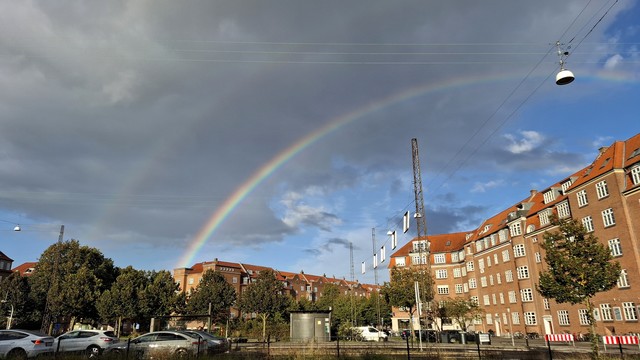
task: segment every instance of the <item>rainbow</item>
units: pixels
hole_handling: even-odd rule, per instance
[[[364,106],[335,118],[320,128],[308,134],[280,152],[256,171],[229,196],[216,210],[188,245],[186,250],[180,259],[177,267],[185,267],[190,266],[195,257],[217,229],[235,208],[263,181],[281,166],[299,153],[325,136],[356,120],[394,104],[413,98],[438,91],[465,86],[509,80],[523,75],[513,73],[500,76],[483,76],[459,78],[442,83],[429,84],[410,88],[369,103]]]

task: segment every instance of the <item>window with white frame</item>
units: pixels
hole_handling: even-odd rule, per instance
[[[546,204],[552,202],[554,199],[555,201],[555,191],[553,190],[549,190],[543,194],[544,202]]]
[[[460,269],[462,273],[462,276],[467,276],[467,269],[465,267],[461,267]]]
[[[498,258],[499,260],[499,258],[497,253],[494,253],[494,264],[496,264],[496,266],[499,262]]]
[[[565,218],[570,216],[570,212],[569,205],[568,201],[563,201],[562,203],[558,204],[556,208],[557,208],[558,216],[560,218]]]
[[[497,284],[501,284],[502,283],[501,278],[501,273],[496,273],[496,280]]]
[[[524,302],[529,302],[533,301],[533,292],[531,288],[525,288],[520,290],[521,294],[521,301]]]
[[[434,263],[437,264],[441,264],[446,263],[445,254],[434,254]]]
[[[464,293],[470,292],[469,291],[469,287],[467,283],[463,283],[463,289]]]
[[[572,181],[570,180],[563,182],[561,186],[561,187],[563,191],[565,191],[572,185]]]
[[[442,295],[446,295],[449,294],[449,289],[448,285],[439,285],[438,284],[437,289],[438,294]]]
[[[581,219],[583,227],[584,227],[587,232],[592,232],[594,231],[593,220],[591,216],[587,216]]]
[[[476,289],[477,287],[477,282],[475,278],[470,278],[469,281],[469,288],[472,289]]]
[[[588,313],[587,309],[579,309],[578,312],[580,325],[589,325]]]
[[[508,249],[502,251],[502,256],[503,262],[506,262],[510,260],[510,253]]]
[[[481,240],[477,241],[476,242],[476,252],[479,252],[483,250],[484,248],[484,242]]]
[[[404,267],[405,265],[405,257],[396,257],[395,260],[395,265],[399,267]]]
[[[507,235],[508,233],[506,229],[501,229],[498,234],[500,243],[504,242],[508,240]]]
[[[491,267],[492,263],[491,258],[489,255],[486,259],[488,261],[486,262],[488,267]]]
[[[526,312],[524,313],[525,325],[537,325],[537,321],[536,314],[535,312]]]
[[[570,325],[569,318],[569,314],[567,310],[558,310],[558,319],[559,325]]]
[[[528,234],[534,231],[535,229],[535,225],[531,224],[527,226],[526,233]]]
[[[451,254],[451,258],[452,262],[459,262],[458,252],[454,252]]]
[[[638,319],[635,303],[631,302],[624,302],[622,303],[625,320],[630,321],[637,321]]]
[[[541,253],[539,252],[535,252],[534,254],[535,262],[537,263],[541,263],[542,261]]]
[[[484,276],[480,278],[481,287],[487,287],[487,278]]]
[[[512,324],[517,325],[521,324],[520,323],[520,320],[519,313],[517,312],[511,312],[511,320]]]
[[[539,216],[540,224],[541,226],[545,226],[549,224],[550,222],[550,215],[551,213],[548,208],[539,212]]]
[[[619,238],[615,238],[608,241],[608,245],[612,256],[617,257],[622,256],[622,252],[620,240]]]
[[[609,193],[607,185],[606,180],[604,180],[602,181],[597,183],[596,186],[596,190],[598,198],[599,199],[601,199],[609,195]]]
[[[471,296],[470,299],[470,301],[472,304],[479,305],[479,300],[478,296]]]
[[[640,165],[635,165],[631,170],[631,175],[632,181],[634,185],[640,184]]]
[[[519,279],[528,279],[529,277],[529,271],[528,266],[519,266],[521,267],[517,267],[518,280]]]
[[[461,284],[455,284],[455,290],[456,294],[462,294],[463,292],[463,285]]]
[[[500,304],[504,304],[505,302],[504,295],[503,293],[499,293],[499,296]]]
[[[489,275],[489,285],[493,286],[494,284],[494,279],[493,275]]]
[[[494,294],[491,294],[492,296],[493,305],[496,305],[497,304],[497,300],[495,292]]]
[[[512,303],[517,303],[517,299],[516,292],[514,291],[510,291],[508,292],[509,302]]]
[[[582,207],[588,205],[588,199],[587,195],[586,190],[582,190],[576,193],[577,200],[579,208],[580,207]]]
[[[513,274],[512,270],[506,270],[505,273],[505,280],[508,284],[509,283],[513,282],[514,278],[513,279]]]
[[[523,244],[517,244],[513,246],[514,256],[514,257],[519,258],[517,257],[522,257],[526,256],[525,245]]]
[[[612,208],[609,208],[602,211],[602,215],[604,226],[607,227],[615,225],[615,219],[614,214]]]
[[[603,321],[613,321],[611,308],[610,304],[606,303],[604,304],[600,304],[600,310],[601,316]]]
[[[493,321],[492,314],[486,314],[485,318],[486,320],[486,324],[488,325],[492,325],[493,323]]]
[[[461,269],[459,268],[454,268],[453,271],[453,277],[456,278],[460,278],[462,276],[461,273]]]
[[[626,288],[630,287],[628,279],[628,274],[626,269],[622,269],[619,277],[617,281],[617,284],[618,288]]]
[[[512,237],[517,236],[522,234],[522,231],[520,222],[515,222],[517,223],[514,223],[509,226],[510,232],[510,234]]]
[[[478,265],[480,273],[484,273],[485,268],[484,263],[484,259],[478,259]]]
[[[469,261],[466,263],[466,267],[467,271],[474,271],[474,263],[473,261]]]
[[[487,295],[483,295],[483,304],[486,305],[490,305],[490,295],[486,294]]]
[[[436,272],[436,279],[445,279],[448,277],[447,270],[448,269],[437,269]]]
[[[543,298],[543,307],[545,310],[549,310],[550,308],[550,303],[548,298]]]

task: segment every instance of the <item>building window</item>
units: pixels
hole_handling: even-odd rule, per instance
[[[555,194],[554,190],[549,190],[543,194],[544,202],[546,204],[552,202],[554,199],[555,201]]]
[[[236,277],[232,277],[232,282],[233,284],[237,284],[238,282],[238,278]]]
[[[496,280],[497,284],[501,284],[502,283],[501,278],[501,273],[496,273]]]
[[[483,304],[486,305],[490,305],[490,297],[487,293],[487,295],[483,295]],[[491,314],[486,314],[489,315]]]
[[[518,312],[512,312],[511,314],[511,318],[512,324],[517,325],[521,324],[520,323],[520,319],[519,314]]]
[[[483,277],[480,278],[481,286],[483,287],[487,287],[487,278],[483,276]]]
[[[518,280],[519,279],[528,279],[529,277],[529,273],[528,266],[519,266],[521,267],[517,267]]]
[[[508,284],[509,283],[513,282],[513,274],[512,270],[506,270],[505,273],[505,280]]]
[[[466,264],[467,271],[474,271],[474,262],[472,261],[468,261]]]
[[[477,287],[477,282],[475,278],[470,278],[469,281],[469,288],[472,289],[476,289]]]
[[[593,220],[591,216],[587,216],[583,218],[582,219],[582,224],[586,232],[592,232],[594,231]]]
[[[481,240],[477,241],[476,242],[476,252],[479,252],[483,250],[484,249],[483,244],[485,243]]]
[[[491,258],[489,255],[486,259],[487,265],[489,267],[491,267],[492,263]]]
[[[611,252],[611,255],[614,257],[622,256],[622,252],[620,240],[617,238],[608,241],[608,245]]]
[[[509,302],[512,303],[517,303],[517,299],[516,292],[514,291],[510,291],[508,292]]]
[[[613,321],[611,308],[610,304],[600,304],[601,316],[603,321]]]
[[[461,276],[461,269],[459,268],[454,268],[453,271],[453,277],[456,278],[460,278]]]
[[[607,227],[615,225],[615,220],[612,208],[609,208],[602,211],[602,215],[604,226]]]
[[[550,212],[547,208],[539,213],[540,225],[543,226],[548,225],[550,222]]]
[[[529,302],[533,301],[533,292],[531,288],[520,289],[521,295],[521,301],[524,302]]]
[[[625,320],[630,321],[637,321],[638,319],[635,304],[632,302],[622,302]]]
[[[565,218],[570,216],[569,202],[565,201],[557,205],[557,210],[559,219],[560,218]]]
[[[576,195],[579,208],[580,207],[586,206],[588,204],[588,200],[586,190],[580,190]]]
[[[484,265],[484,259],[478,259],[478,264],[480,273],[484,273],[485,268]]]
[[[456,284],[455,286],[455,290],[456,294],[462,294],[463,292],[463,285],[461,284]]]
[[[569,315],[567,310],[559,310],[558,313],[558,319],[559,325],[570,325],[569,319]]]
[[[539,252],[535,252],[534,256],[535,258],[535,262],[537,263],[541,263],[542,261],[541,253]]]
[[[190,285],[194,284],[194,278],[189,278],[188,280],[188,284]]]
[[[438,294],[442,295],[446,295],[449,294],[449,289],[448,285],[439,285],[438,284],[437,289]]]
[[[445,254],[435,254],[434,257],[434,263],[437,264],[442,264],[446,262],[445,258]]]
[[[634,185],[640,184],[640,165],[637,165],[631,169],[631,173],[632,181]]]
[[[451,254],[451,261],[454,262],[459,262],[459,259],[458,254],[459,253],[455,252]]]
[[[543,298],[543,307],[545,310],[549,310],[550,308],[550,304],[548,299],[547,298]]]
[[[504,304],[505,302],[504,295],[503,293],[499,293],[499,296],[500,304]]]
[[[604,180],[596,184],[596,188],[598,199],[601,199],[609,195],[609,192],[607,186],[606,180]]]
[[[587,309],[579,309],[578,312],[580,325],[589,325],[588,313]]]
[[[536,314],[535,312],[526,312],[524,313],[525,325],[537,325],[537,321]]]
[[[506,262],[510,260],[510,253],[508,249],[502,251],[502,256],[503,262]]]
[[[510,233],[511,237],[517,236],[522,234],[521,226],[520,222],[516,222],[516,223],[510,225]]]
[[[436,271],[436,279],[445,279],[448,277],[447,270],[448,269],[439,269],[437,270]]]
[[[519,257],[524,257],[526,254],[525,248],[524,244],[518,244],[513,246],[514,253],[514,257],[518,258]]]
[[[508,233],[506,229],[501,229],[498,234],[500,243],[504,242],[508,240],[507,235]]]
[[[617,284],[618,288],[626,288],[630,287],[628,280],[628,274],[626,269],[622,269],[619,277],[617,281]]]
[[[563,192],[567,190],[572,184],[572,182],[573,181],[570,180],[566,181],[561,185]]]

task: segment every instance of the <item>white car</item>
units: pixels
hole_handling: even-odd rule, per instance
[[[95,330],[74,330],[61,335],[54,340],[54,350],[57,352],[69,352],[84,353],[90,358],[100,355],[105,348],[112,344],[119,342],[118,338],[113,331]]]
[[[374,328],[370,326],[365,326],[359,327],[354,328],[355,333],[364,341],[387,341],[388,339],[387,334]]]
[[[121,342],[111,345],[105,349],[105,355],[121,355],[130,354],[134,359],[151,358],[181,358],[181,359],[198,355],[200,351],[205,351],[207,344],[206,340],[195,338],[183,333],[175,331],[156,331],[142,335],[127,342]]]
[[[0,330],[0,358],[15,359],[20,359],[33,358],[40,355],[50,354],[54,353],[53,345],[54,341],[53,337],[35,331],[14,329],[8,330]]]

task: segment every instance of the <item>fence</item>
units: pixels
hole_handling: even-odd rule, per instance
[[[640,349],[640,344],[638,336],[602,336],[602,341],[606,352],[607,348],[606,344],[607,345],[618,345],[620,352],[621,356],[623,356],[623,350],[622,345],[639,345]]]

